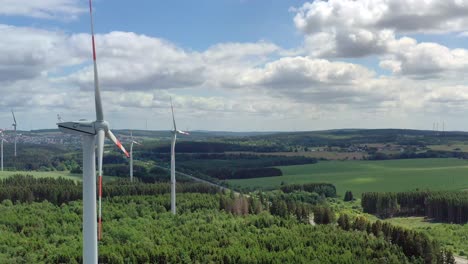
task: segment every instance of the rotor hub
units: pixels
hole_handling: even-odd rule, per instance
[[[108,131],[109,129],[109,123],[106,121],[95,121],[95,127],[96,131],[101,130]]]

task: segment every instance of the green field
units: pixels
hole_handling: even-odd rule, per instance
[[[418,189],[445,190],[461,190],[468,189],[468,161],[457,159],[410,159],[406,160],[366,161],[322,161],[316,164],[280,167],[284,176],[236,180],[228,180],[229,184],[236,187],[267,190],[277,188],[283,183],[287,184],[315,182],[326,182],[334,184],[337,188],[338,195],[343,195],[346,190],[351,190],[356,197],[360,197],[362,192],[371,191],[402,191]]]
[[[82,181],[82,175],[80,174],[72,174],[67,171],[53,171],[49,172],[35,171],[1,171],[0,174],[0,179],[9,177],[17,174],[26,175],[31,175],[35,177],[46,177],[57,178],[61,177],[78,181]],[[117,177],[105,176],[104,175],[103,180],[106,181],[114,180]]]

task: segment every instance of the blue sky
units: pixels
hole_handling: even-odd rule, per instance
[[[173,97],[180,126],[196,129],[250,131],[281,130],[311,130],[352,127],[373,128],[391,127],[431,129],[434,122],[445,122],[448,129],[465,130],[468,126],[463,121],[468,103],[468,88],[465,82],[468,68],[468,1],[449,0],[445,1],[361,0],[297,1],[149,1],[127,1],[95,0],[94,9],[98,64],[105,109],[114,128],[144,128],[148,118],[150,129],[168,129],[170,124],[169,97]],[[66,120],[93,118],[91,62],[88,7],[86,0],[45,0],[39,1],[17,0],[0,0],[0,33],[4,37],[0,44],[0,88],[4,95],[0,100],[0,120],[9,120],[8,109],[15,107],[26,128],[48,128],[54,126],[56,113],[61,113]]]
[[[203,50],[212,45],[222,42],[254,42],[260,40],[265,40],[273,42],[285,47],[297,46],[302,39],[295,29],[292,20],[294,13],[288,12],[289,7],[296,5],[300,6],[302,1],[243,1],[239,0],[217,1],[153,1],[138,1],[138,5],[129,8],[128,1],[98,2],[96,5],[97,11],[96,15],[103,15],[100,19],[107,21],[101,25],[99,30],[105,31],[119,30],[130,31],[168,39],[175,43],[187,48],[197,50]]]
[[[289,11],[289,7],[300,7],[305,1],[270,1],[235,0],[217,1],[213,0],[189,1],[164,1],[142,0],[136,2],[119,0],[111,1],[100,0],[93,2],[96,23],[95,27],[96,33],[106,33],[112,31],[127,31],[167,39],[185,48],[196,50],[203,50],[212,45],[222,42],[254,42],[260,40],[270,41],[287,48],[295,47],[302,41],[302,37],[295,29],[293,21],[294,13]],[[62,30],[72,32],[88,32],[90,27],[87,23],[89,18],[86,13],[73,20],[41,20],[20,16],[0,16],[0,23]],[[86,1],[82,1],[82,6],[86,8]]]

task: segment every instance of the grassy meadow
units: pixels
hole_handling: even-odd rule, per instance
[[[262,178],[258,178],[237,180],[228,180],[229,184],[236,187],[267,190],[277,188],[283,183],[287,184],[317,182],[326,182],[334,184],[337,188],[338,195],[343,195],[346,190],[351,190],[356,197],[360,197],[362,192],[371,191],[383,192],[390,191],[404,191],[417,189],[446,190],[461,190],[468,189],[468,161],[457,159],[409,159],[405,160],[363,161],[321,161],[316,164],[278,167],[283,171],[283,176]]]

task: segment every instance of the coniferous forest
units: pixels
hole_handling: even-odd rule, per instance
[[[413,191],[415,192],[383,193],[371,192],[363,193],[361,202],[364,212],[377,215],[384,218],[400,215],[407,216],[425,216],[436,221],[463,224],[468,222],[468,193],[464,192],[445,192]]]
[[[185,183],[178,186],[178,214],[174,217],[170,212],[169,186],[165,184],[149,184],[118,181],[106,184],[103,204],[103,239],[99,245],[99,263],[454,263],[451,253],[423,234],[379,222],[372,223],[364,218],[354,218],[342,214],[336,219],[336,213],[328,206],[325,194],[319,194],[303,187],[296,190],[251,193],[247,196],[230,192],[220,192],[214,188],[201,184]],[[23,175],[1,181],[0,228],[0,263],[80,263],[82,259],[81,238],[82,204],[79,196],[81,185],[70,180],[58,179],[35,179]],[[313,185],[335,189],[328,185]]]

